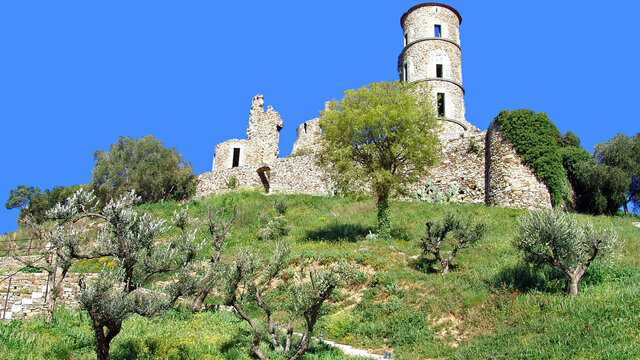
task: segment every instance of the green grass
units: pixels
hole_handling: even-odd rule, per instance
[[[287,197],[289,208],[286,216],[292,226],[290,240],[294,256],[303,252],[327,261],[346,259],[364,269],[363,281],[333,296],[315,331],[328,339],[371,350],[380,354],[391,351],[394,359],[460,358],[561,358],[640,358],[640,256],[640,229],[631,224],[637,217],[578,216],[581,221],[592,221],[598,226],[612,224],[626,244],[613,258],[595,261],[580,285],[580,294],[576,299],[563,296],[563,282],[553,269],[537,271],[522,264],[510,242],[522,210],[486,207],[482,205],[438,205],[413,202],[394,202],[391,209],[393,238],[386,240],[365,240],[366,235],[376,227],[375,204],[370,198],[362,201],[298,195]],[[173,357],[167,351],[155,358],[206,358],[205,354],[226,359],[248,359],[250,335],[245,325],[231,314],[207,313],[195,315],[173,313],[164,318],[151,320],[134,317],[125,322],[123,333],[114,340],[114,358],[127,358],[126,351],[137,351],[137,358],[149,358],[150,349],[179,348],[184,357]],[[443,215],[450,207],[489,225],[489,234],[474,247],[460,252],[454,261],[452,272],[445,276],[439,275],[437,264],[421,260],[416,241],[423,231],[425,221]],[[91,357],[92,345],[86,315],[66,313],[61,321],[76,325],[47,327],[38,320],[2,326],[0,350],[21,355],[39,353],[48,340],[57,339],[71,348],[58,350],[72,358]],[[256,236],[261,212],[274,212],[272,197],[253,192],[242,191],[208,199],[187,202],[190,212],[202,220],[206,215],[206,205],[236,204],[238,212],[237,222],[224,249],[224,260],[229,262],[240,249],[248,247],[266,252],[272,247]],[[179,205],[173,202],[142,205],[140,209],[168,218]],[[341,359],[335,352],[315,347],[306,359]],[[65,340],[74,337],[73,331],[83,332],[77,343]],[[29,338],[20,346],[12,338]],[[94,264],[84,263],[82,269],[89,272]],[[155,345],[156,339],[165,345]]]

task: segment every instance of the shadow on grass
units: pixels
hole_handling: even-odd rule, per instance
[[[312,241],[345,242],[356,242],[364,239],[370,232],[375,233],[375,228],[363,226],[359,224],[331,224],[323,228],[315,230],[310,230],[306,232],[306,238]]]
[[[442,270],[441,264],[434,258],[428,258],[420,257],[409,262],[409,266],[414,269],[421,272],[429,274],[441,274]],[[450,272],[455,272],[458,267],[454,264],[450,264],[449,268]]]
[[[516,291],[524,293],[535,291],[550,293],[557,293],[565,290],[565,279],[563,273],[557,269],[549,266],[534,266],[521,262],[515,265],[502,268],[498,274],[488,281],[490,286],[497,290],[503,290]]]

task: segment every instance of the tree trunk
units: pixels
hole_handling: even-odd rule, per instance
[[[580,277],[576,275],[570,275],[569,278],[569,294],[573,297],[574,297],[578,295],[578,284],[580,280],[581,277]]]
[[[194,298],[191,303],[190,306],[191,311],[195,313],[201,311],[203,304],[204,301],[207,295],[208,295],[208,291],[202,291],[195,297]]]
[[[308,329],[303,335],[300,343],[297,350],[294,354],[295,355],[291,356],[290,360],[298,360],[307,350],[309,346],[309,343],[310,333]]]
[[[96,346],[95,351],[96,349],[97,360],[110,360],[110,355],[109,351],[110,349],[110,345],[104,333],[104,329],[101,324],[100,324],[95,320],[93,320],[94,333],[96,338]]]
[[[443,267],[441,274],[444,275],[448,274],[450,270],[450,263],[447,261],[446,261],[442,263],[442,267]]]
[[[381,236],[386,237],[390,236],[390,222],[389,205],[388,194],[379,194],[377,200],[377,209],[378,227],[378,231]]]

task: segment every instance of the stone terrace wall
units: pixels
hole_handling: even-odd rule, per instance
[[[49,297],[47,285],[47,272],[35,273],[28,273],[18,272],[11,276],[11,282],[9,287],[8,275],[13,273],[23,267],[22,263],[12,258],[6,257],[0,257],[0,280],[5,280],[0,283],[0,319],[9,320],[19,318],[29,318],[43,314],[46,310],[45,297]],[[69,273],[63,283],[63,290],[62,297],[59,303],[64,304],[73,309],[77,309],[80,306],[78,300],[80,291],[78,283],[83,274]],[[4,306],[8,295],[8,299],[6,309]]]
[[[522,162],[513,146],[504,139],[497,124],[492,122],[486,136],[486,196],[486,203],[492,205],[529,209],[534,210],[552,208],[550,194],[546,185],[537,178],[531,169]]]

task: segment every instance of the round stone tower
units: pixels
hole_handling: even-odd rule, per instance
[[[461,56],[459,29],[462,20],[460,14],[452,7],[437,3],[424,3],[411,8],[400,18],[404,36],[404,47],[398,59],[398,70],[401,81],[418,82],[425,84],[423,88],[427,91],[438,116],[443,120],[443,136],[448,137],[458,136],[463,132],[477,129],[469,124],[465,119],[464,90],[462,83]]]

